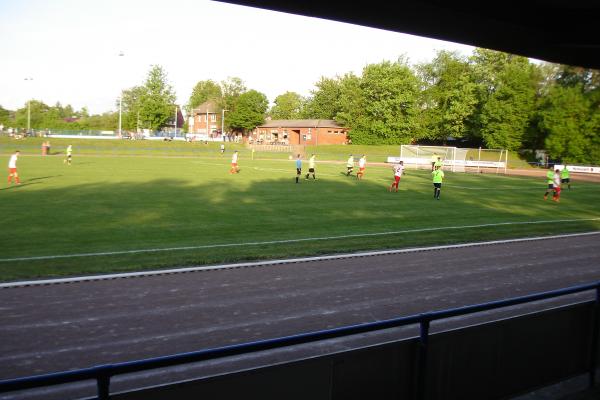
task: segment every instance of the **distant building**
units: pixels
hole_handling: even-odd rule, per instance
[[[222,108],[213,101],[207,101],[192,110],[191,114],[188,121],[189,129],[190,133],[203,134],[208,134],[209,137],[215,137],[220,135],[221,128]]]
[[[333,120],[315,119],[307,119],[305,120],[270,120],[255,128],[251,133],[249,138],[253,143],[266,144],[309,145],[347,144],[348,138],[348,128],[342,127]]]

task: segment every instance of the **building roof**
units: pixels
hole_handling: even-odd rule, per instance
[[[210,100],[201,104],[195,108],[193,110],[192,115],[199,114],[206,114],[207,112],[211,114],[218,113],[222,112],[221,111],[221,107],[214,101]]]
[[[320,119],[295,119],[293,120],[273,120],[267,121],[263,124],[258,126],[261,128],[322,128],[327,127],[336,128],[340,128],[344,129],[344,127],[338,124],[334,120]]]

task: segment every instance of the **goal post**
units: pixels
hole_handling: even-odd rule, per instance
[[[504,149],[490,149],[478,148],[476,149],[468,149],[466,161],[467,172],[475,172],[480,173],[484,171],[493,171],[497,173],[501,172],[506,173],[508,162],[508,151]]]
[[[388,157],[388,162],[397,162],[402,160],[407,167],[410,166],[416,169],[421,168],[429,169],[439,156],[444,170],[455,172],[477,172],[477,173],[493,171],[496,173],[502,172],[506,173],[508,158],[508,150],[500,149],[468,148],[460,148],[452,146],[400,145],[400,157]]]
[[[456,162],[458,152],[456,147],[444,146],[433,146],[411,145],[401,145],[400,154],[400,159],[406,164],[414,166],[415,169],[420,168],[431,168],[433,162],[435,162],[439,158],[442,163],[444,169],[455,171],[457,163]]]

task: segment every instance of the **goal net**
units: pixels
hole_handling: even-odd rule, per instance
[[[441,161],[444,170],[456,172],[483,172],[483,170],[497,172],[506,172],[507,162],[507,151],[500,149],[484,149],[462,148],[447,146],[401,145],[400,152],[400,157],[388,157],[388,162],[397,162],[402,160],[407,167],[422,168],[428,169],[432,168],[432,164],[437,161]]]
[[[439,146],[404,145],[401,145],[400,154],[400,159],[403,160],[405,165],[409,165],[415,168],[432,168],[432,164],[439,160],[442,164],[444,169],[450,169],[454,171],[457,154],[457,147]]]

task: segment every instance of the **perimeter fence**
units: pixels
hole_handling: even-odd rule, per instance
[[[307,395],[331,395],[334,381],[346,386],[335,390],[349,394],[343,398],[360,398],[356,390],[364,390],[361,373],[373,382],[365,394],[375,395],[385,393],[387,397],[425,399],[481,398],[500,399],[587,371],[590,387],[595,385],[597,367],[600,312],[600,281],[592,283],[497,301],[344,327],[161,357],[36,376],[0,381],[0,393],[36,388],[95,379],[97,383],[97,399],[147,399],[168,397],[182,399],[195,398],[215,381],[181,383],[166,387],[166,394],[159,387],[111,395],[110,390],[111,378],[120,375],[259,352],[417,324],[420,332],[414,346],[408,341],[408,346],[391,348],[387,345],[379,349],[379,354],[368,363],[364,357],[376,352],[375,348],[346,356],[343,362],[355,363],[344,366],[342,375],[331,371],[337,363],[329,358],[320,366],[303,364],[299,367],[305,373],[313,375],[320,383],[309,382],[296,375],[299,369],[287,368],[285,363],[273,367],[269,373],[268,388],[258,384],[248,384],[248,380],[261,380],[259,373],[248,372],[236,375],[233,379],[217,382],[217,392],[222,394],[232,390],[250,397],[259,390],[265,399],[277,398],[287,391],[286,398],[302,398]],[[466,328],[452,331],[443,342],[435,340],[440,334],[430,335],[431,322],[581,293],[595,290],[595,300],[580,302],[544,316],[538,317],[541,312],[516,317],[516,321],[487,327],[483,324],[473,332]],[[520,337],[525,334],[537,337]]]

